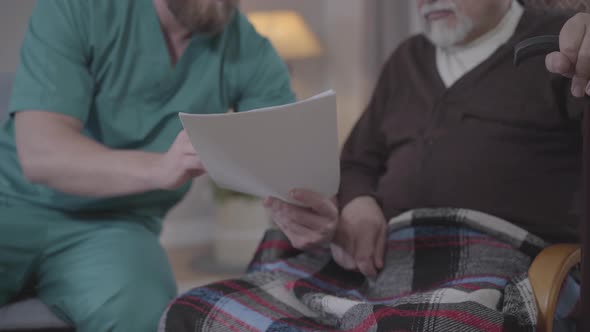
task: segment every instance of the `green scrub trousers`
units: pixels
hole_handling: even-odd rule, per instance
[[[160,316],[168,302],[176,295],[176,285],[165,253],[158,241],[157,234],[150,230],[141,222],[96,218],[77,219],[52,211],[20,205],[0,196],[0,265],[4,271],[0,271],[0,304],[5,303],[22,289],[27,282],[34,281],[36,294],[57,315],[76,326],[78,331],[155,331]]]

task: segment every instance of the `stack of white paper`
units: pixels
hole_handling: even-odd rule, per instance
[[[337,193],[340,179],[336,97],[332,90],[303,101],[286,105],[238,113],[216,114],[180,114],[181,121],[192,143],[212,180],[221,187],[262,197],[276,197],[293,203],[289,196],[290,190],[297,188],[309,189],[331,197]]]

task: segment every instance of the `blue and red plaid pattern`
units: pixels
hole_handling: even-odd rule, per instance
[[[267,232],[247,273],[242,278],[217,282],[191,291],[177,298],[169,307],[162,321],[161,330],[166,332],[205,331],[414,331],[536,331],[537,311],[531,287],[526,275],[530,262],[547,244],[540,239],[507,222],[482,213],[456,209],[414,210],[390,221],[386,265],[375,282],[369,281],[359,273],[342,269],[331,258],[329,249],[319,249],[309,252],[301,252],[291,247],[286,237],[276,229]],[[576,299],[575,283],[564,288],[565,299],[560,306],[566,312],[572,309]]]

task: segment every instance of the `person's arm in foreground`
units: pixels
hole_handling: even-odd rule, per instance
[[[123,150],[113,150],[81,134],[82,124],[76,119],[65,115],[41,111],[24,111],[15,114],[15,124],[17,149],[20,163],[24,174],[31,182],[44,185],[69,194],[92,197],[108,197],[140,193],[155,190],[172,190],[181,186],[192,178],[200,175],[205,171],[185,132],[180,133],[168,151],[162,154]]]
[[[160,189],[174,189],[203,172],[202,166],[186,135],[182,132],[166,154],[157,154],[134,151],[119,151],[113,150],[87,137],[82,133],[84,124],[88,119],[96,86],[88,68],[91,59],[88,26],[88,8],[82,2],[70,1],[39,1],[36,5],[22,46],[20,62],[13,90],[11,109],[14,122],[16,146],[20,163],[24,176],[31,181],[67,193],[80,196],[107,197],[138,193]]]

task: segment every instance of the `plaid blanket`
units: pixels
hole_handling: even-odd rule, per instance
[[[166,332],[203,331],[354,331],[534,331],[536,327],[537,311],[531,287],[526,275],[533,258],[547,245],[543,240],[505,221],[479,212],[456,209],[424,209],[409,212],[389,221],[388,244],[384,267],[376,281],[369,281],[359,273],[342,269],[331,258],[330,251],[324,248],[304,253],[291,247],[286,237],[277,230],[268,230],[245,276],[238,279],[221,281],[191,291],[177,298],[168,308],[161,322],[160,331]],[[570,280],[564,289],[569,294],[558,310],[566,317],[577,299],[576,284]]]

